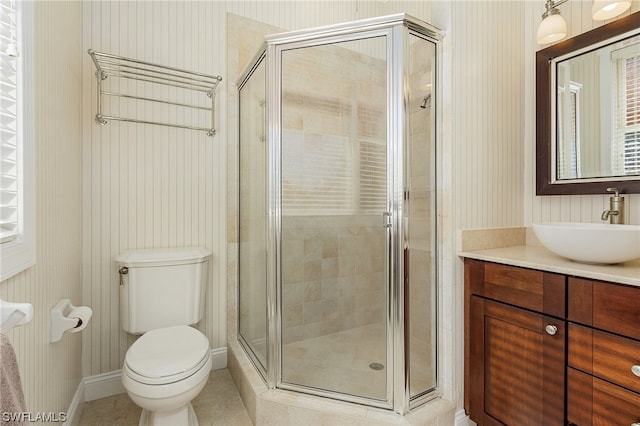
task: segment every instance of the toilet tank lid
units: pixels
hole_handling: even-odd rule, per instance
[[[208,249],[199,247],[193,247],[189,248],[172,248],[135,250],[127,251],[115,257],[115,261],[122,265],[130,267],[139,267],[165,265],[165,266],[183,264],[203,262],[211,253]]]

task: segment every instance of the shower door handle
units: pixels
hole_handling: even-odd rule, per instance
[[[392,213],[388,212],[383,212],[382,215],[383,228],[391,228],[392,226],[392,222],[391,217],[392,219]]]

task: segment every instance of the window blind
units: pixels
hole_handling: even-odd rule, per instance
[[[0,243],[8,242],[16,238],[18,232],[19,204],[19,151],[17,130],[18,126],[18,56],[16,40],[17,28],[17,20],[15,2],[3,0],[0,3],[0,160]]]
[[[319,215],[353,213],[352,147],[349,138],[337,136],[316,134],[285,130],[283,134],[282,151],[282,206],[284,214]]]
[[[615,92],[616,97],[614,143],[612,144],[613,170],[616,175],[635,175],[640,173],[640,44],[632,39],[632,43],[611,52],[611,58],[616,64]]]
[[[332,135],[324,135],[288,130],[284,130],[282,146],[282,206],[284,215],[330,215],[353,214],[377,214],[385,210],[387,185],[386,154],[386,144],[379,142],[361,140],[357,143],[352,138]]]
[[[636,55],[626,59],[625,64],[625,85],[624,96],[625,100],[624,121],[624,148],[623,152],[624,172],[625,175],[631,175],[640,174],[640,55]]]
[[[360,143],[360,213],[365,214],[375,214],[386,210],[386,198],[387,188],[386,146],[382,143],[362,141]]]

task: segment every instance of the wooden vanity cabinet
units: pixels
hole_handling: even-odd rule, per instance
[[[568,289],[568,318],[570,322],[568,332],[567,409],[568,425],[640,425],[640,288],[577,278],[569,278]]]
[[[471,419],[480,425],[573,425],[640,426],[640,287],[586,279],[469,259],[465,259],[465,408]]]
[[[561,425],[565,424],[566,306],[566,277],[556,274],[469,259],[465,260],[465,407],[471,419],[479,425],[511,425],[516,426]]]

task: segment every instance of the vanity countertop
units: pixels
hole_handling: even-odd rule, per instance
[[[460,252],[458,256],[474,259],[558,273],[586,278],[632,285],[640,287],[640,259],[615,265],[595,265],[578,263],[561,257],[540,246],[516,246]]]
[[[640,259],[613,265],[597,265],[578,263],[559,256],[551,252],[542,246],[525,244],[522,240],[522,244],[512,245],[496,248],[485,248],[465,247],[466,243],[461,244],[462,250],[457,254],[461,257],[474,259],[558,273],[585,278],[612,282],[631,285],[640,287]]]

